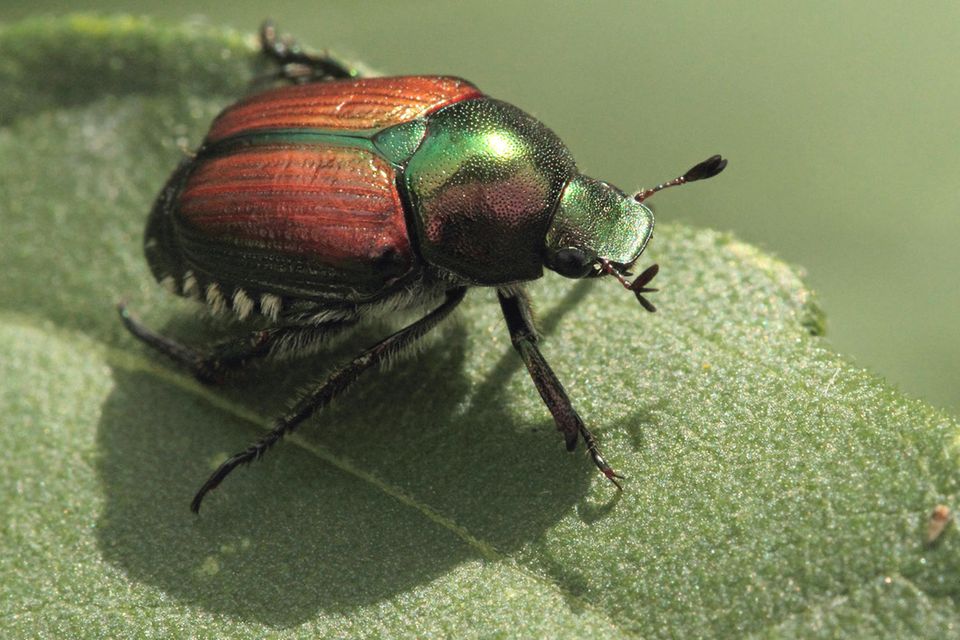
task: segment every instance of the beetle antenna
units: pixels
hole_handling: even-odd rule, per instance
[[[682,175],[672,180],[650,189],[644,189],[638,192],[633,196],[636,201],[641,203],[658,191],[671,187],[681,185],[686,183],[713,177],[723,171],[727,164],[727,160],[718,155],[715,155],[691,168]]]
[[[627,280],[623,273],[618,270],[610,261],[604,258],[599,258],[602,270],[606,273],[616,278],[624,288],[633,292],[640,303],[648,312],[655,312],[656,308],[642,293],[657,292],[658,288],[650,288],[645,286],[659,273],[659,264],[654,264],[645,270],[631,282]]]

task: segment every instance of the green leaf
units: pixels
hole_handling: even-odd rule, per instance
[[[542,347],[613,464],[628,479],[619,495],[581,452],[568,455],[511,344],[492,291],[477,289],[419,355],[374,375],[256,465],[233,474],[195,518],[187,508],[193,492],[217,462],[255,438],[296,389],[315,380],[398,322],[388,318],[305,363],[266,366],[222,388],[205,388],[124,334],[113,307],[123,297],[146,323],[194,343],[229,330],[161,291],[148,273],[140,247],[145,216],[164,179],[220,108],[244,91],[256,67],[255,42],[237,34],[197,27],[167,27],[136,19],[75,17],[23,23],[0,31],[0,432],[3,524],[0,560],[0,637],[202,636],[207,637],[456,636],[626,637],[930,635],[959,626],[960,542],[952,523],[935,545],[925,546],[927,519],[935,504],[956,504],[958,431],[953,419],[902,395],[832,352],[820,336],[823,319],[796,271],[727,235],[663,224],[647,256],[662,265],[656,314],[647,314],[613,282],[572,282],[549,276],[532,287],[545,337]],[[668,196],[659,217],[670,220]]]

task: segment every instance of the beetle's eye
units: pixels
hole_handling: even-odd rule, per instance
[[[565,248],[557,251],[549,267],[561,275],[570,278],[582,278],[589,274],[593,269],[594,259],[579,249],[575,248]]]

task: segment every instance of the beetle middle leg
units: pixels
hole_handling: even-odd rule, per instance
[[[275,421],[273,429],[242,451],[232,456],[219,467],[200,488],[191,504],[191,510],[198,514],[202,501],[207,493],[215,488],[237,467],[260,458],[269,449],[286,435],[294,431],[299,424],[327,405],[337,396],[349,388],[363,372],[392,357],[402,353],[424,336],[448,315],[464,298],[467,287],[458,287],[447,292],[445,302],[423,317],[367,349],[346,365],[335,371],[317,388],[299,400],[289,412]]]
[[[319,324],[290,325],[263,329],[220,342],[205,350],[197,349],[154,331],[132,316],[125,305],[121,304],[118,308],[124,326],[136,337],[190,371],[200,382],[211,383],[221,382],[228,371],[241,369],[255,360],[264,358],[281,351],[292,342],[300,349],[321,341],[356,325],[357,321],[352,319],[335,321]]]
[[[558,430],[564,434],[568,451],[575,450],[578,437],[582,437],[595,465],[618,489],[623,490],[617,479],[622,477],[613,470],[600,453],[596,440],[574,408],[561,383],[537,346],[538,338],[532,319],[532,311],[528,297],[522,289],[515,289],[510,291],[498,290],[498,297],[511,337],[512,343],[522,359],[541,397],[554,418]]]
[[[263,54],[270,58],[280,67],[277,76],[296,83],[301,83],[358,77],[359,71],[328,55],[318,55],[307,53],[291,37],[278,37],[274,23],[268,20],[261,25],[260,34],[261,47]]]

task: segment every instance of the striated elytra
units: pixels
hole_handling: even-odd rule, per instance
[[[362,372],[407,349],[451,313],[471,286],[494,287],[513,343],[571,451],[582,437],[596,467],[619,488],[618,480],[540,350],[524,283],[542,276],[544,267],[570,278],[613,276],[650,311],[656,310],[643,295],[659,267],[653,264],[631,282],[626,279],[653,233],[653,213],[642,202],[661,189],[714,176],[724,169],[726,161],[715,155],[674,180],[629,196],[608,183],[579,174],[570,152],[551,130],[518,108],[487,96],[466,80],[445,76],[361,77],[357,71],[331,57],[309,54],[265,23],[261,31],[263,53],[277,64],[277,86],[246,97],[219,114],[196,154],[182,161],[159,195],[146,225],[145,254],[155,278],[173,293],[205,302],[215,311],[231,310],[241,319],[260,318],[259,328],[199,351],[144,327],[121,305],[122,322],[137,337],[191,370],[201,381],[212,382],[260,358],[310,352],[313,346],[369,317],[422,308],[422,317],[364,351],[299,400],[261,439],[225,461],[199,489],[190,507],[198,513],[203,497],[238,466],[254,460],[353,383]]]

